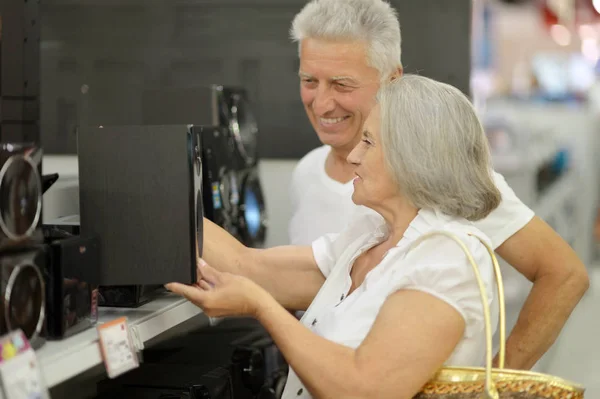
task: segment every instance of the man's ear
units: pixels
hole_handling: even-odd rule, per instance
[[[403,68],[404,67],[400,66],[390,75],[390,82],[402,77],[403,73]]]

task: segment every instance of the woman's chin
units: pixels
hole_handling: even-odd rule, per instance
[[[364,203],[360,197],[360,195],[357,195],[356,192],[354,192],[351,198],[354,204],[357,205],[364,205]]]

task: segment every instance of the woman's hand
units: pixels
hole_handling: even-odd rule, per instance
[[[211,317],[230,316],[249,316],[256,317],[265,297],[270,295],[250,279],[241,276],[225,272],[220,272],[210,266],[203,260],[199,258],[197,267],[198,281],[195,285],[189,285],[177,283],[170,283],[166,285],[167,289],[176,294],[181,295],[202,309],[206,315]]]

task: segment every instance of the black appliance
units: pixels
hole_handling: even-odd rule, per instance
[[[230,133],[226,128],[217,126],[212,127],[196,126],[192,129],[198,133],[202,141],[204,196],[204,216],[223,228],[235,237],[239,238],[238,227],[238,220],[240,201],[238,175],[231,162]]]
[[[42,236],[39,228],[42,212],[42,197],[41,168],[42,152],[36,145],[27,143],[2,143],[0,147],[0,251],[14,250],[42,242]]]
[[[40,227],[42,200],[41,167],[42,151],[33,143],[11,143],[3,142],[0,147],[0,335],[16,329],[21,329],[30,341],[33,347],[37,348],[43,344],[45,316],[45,289],[43,273],[46,264],[42,246],[43,238]]]
[[[159,88],[148,88],[144,90],[142,105],[143,123],[152,124],[179,123],[191,123],[199,125],[224,127],[228,129],[229,156],[217,160],[227,170],[236,170],[235,177],[239,204],[230,208],[238,213],[229,215],[229,219],[235,220],[235,236],[248,246],[259,247],[264,245],[267,227],[266,207],[258,173],[259,156],[257,151],[259,130],[246,89],[239,87],[232,87],[217,85],[210,86]]]
[[[38,348],[43,344],[46,297],[44,279],[42,272],[45,266],[45,256],[43,248],[39,247],[6,254],[0,257],[0,335],[4,335],[10,331],[21,329],[34,348]]]
[[[196,260],[202,253],[203,221],[201,140],[188,124],[168,126],[107,126],[80,128],[78,140],[80,204],[80,229],[82,235],[97,235],[100,240],[100,267],[99,284],[104,287],[120,286],[125,292],[132,289],[138,292],[144,291],[139,286],[150,287],[176,281],[189,284],[196,281]],[[101,290],[105,306],[133,306],[119,303],[109,303]],[[135,300],[141,297],[133,295]]]
[[[209,365],[196,366],[190,365],[165,365],[144,363],[138,368],[113,380],[104,380],[98,383],[98,399],[105,398],[174,399],[184,398],[189,399],[243,399],[238,395],[234,395],[235,391],[229,368]]]
[[[106,286],[98,286],[97,292],[93,292],[94,296],[97,300],[97,306],[118,307],[138,307],[152,300],[159,292],[164,290],[162,285],[124,285]],[[47,238],[59,234],[70,237],[75,236],[79,236],[81,232],[79,215],[71,215],[59,218],[43,226],[44,234]],[[99,272],[100,269],[99,258],[96,258],[92,265],[87,265]],[[99,281],[99,277],[96,273],[97,278],[89,281]]]
[[[43,226],[46,243],[44,247],[46,258],[45,278],[46,292],[46,338],[51,339],[61,339],[85,330],[95,325],[98,317],[98,289],[95,283],[98,279],[99,263],[99,237],[85,237],[75,236],[51,226]]]
[[[59,177],[59,173],[52,173],[54,174],[50,174],[42,175],[42,193],[44,193],[57,181]]]
[[[120,286],[100,286],[98,290],[98,306],[107,307],[118,307],[133,308],[138,307],[149,302],[157,295],[164,290],[162,285],[128,285]]]
[[[218,365],[230,368],[233,387],[237,398],[280,398],[287,379],[288,366],[283,357],[267,332],[255,319],[239,317],[241,318],[226,318],[216,325],[208,329],[202,329],[166,341],[145,350],[144,355],[145,364],[157,364],[167,369],[172,366],[183,365],[187,367],[197,367],[209,365]]]
[[[258,160],[258,126],[252,110],[247,91],[240,87],[216,86],[215,90],[220,91],[223,99],[224,107],[221,107],[220,118],[220,124],[228,127],[232,134],[234,146],[237,154],[241,160],[241,164],[245,166],[253,166],[257,164]]]
[[[238,87],[223,87],[219,86],[225,106],[220,113],[220,122],[222,126],[227,126],[230,132],[230,143],[234,166],[237,171],[237,180],[239,184],[239,212],[237,216],[238,233],[242,242],[246,245],[252,247],[262,247],[266,238],[267,222],[265,202],[258,172],[258,126],[252,110],[247,91]]]
[[[98,317],[98,291],[94,282],[98,281],[99,261],[99,237],[80,237],[62,225],[42,224],[46,267],[43,269],[46,291],[46,310],[45,337],[49,339],[61,339],[85,330],[95,325]],[[60,178],[57,173],[42,175],[43,194]]]
[[[267,228],[267,222],[266,209],[263,192],[258,173],[257,167],[251,167],[238,170],[238,181],[240,182],[239,195],[240,200],[239,204],[238,223],[238,232],[243,243],[250,247],[262,247],[265,243]]]

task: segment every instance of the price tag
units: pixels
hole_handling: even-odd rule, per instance
[[[16,330],[0,338],[0,384],[2,388],[2,393],[5,399],[50,399],[49,393],[44,383],[38,361],[24,333],[20,330]]]
[[[114,378],[122,374],[139,366],[139,361],[133,343],[130,331],[125,316],[98,326],[98,331],[100,344],[102,355],[109,378]]]

